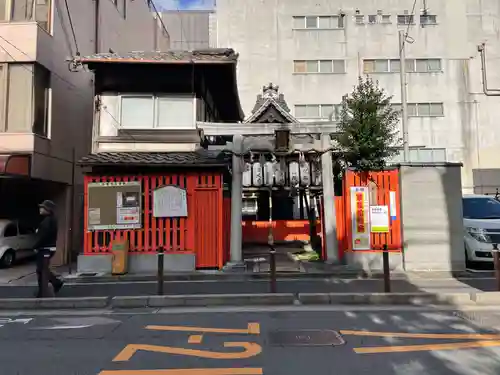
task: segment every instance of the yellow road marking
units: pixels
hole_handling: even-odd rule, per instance
[[[191,344],[200,344],[202,342],[203,336],[204,335],[190,335],[188,339],[188,343]]]
[[[142,370],[105,370],[100,372],[99,375],[263,375],[263,368],[198,368],[196,369],[172,369]]]
[[[174,354],[204,358],[217,359],[238,359],[249,358],[257,355],[262,352],[262,347],[256,343],[244,342],[225,342],[223,347],[230,348],[244,348],[245,350],[241,352],[220,352],[201,350],[187,349],[183,348],[153,345],[135,344],[128,344],[113,360],[114,362],[119,361],[128,361],[139,350],[159,353]]]
[[[248,323],[248,329],[235,329],[213,328],[200,327],[178,326],[169,326],[149,325],[144,328],[149,330],[168,331],[196,332],[211,333],[221,333],[244,334],[253,334],[257,335],[260,334],[260,327],[259,323]]]
[[[389,332],[381,332],[359,331],[342,330],[339,332],[343,335],[363,336],[378,337],[405,338],[439,339],[462,339],[489,340],[500,340],[500,334],[442,334],[420,333],[411,333]]]
[[[355,348],[353,349],[356,353],[361,354],[387,353],[400,352],[428,351],[447,350],[451,350],[473,348],[491,347],[500,346],[500,341],[475,341],[469,342],[440,344],[420,345],[398,346],[371,347],[369,348]]]

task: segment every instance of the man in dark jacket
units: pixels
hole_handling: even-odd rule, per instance
[[[39,298],[42,297],[42,273],[44,265],[44,257],[52,258],[55,253],[58,230],[58,224],[55,215],[55,210],[56,206],[54,202],[49,200],[45,200],[39,205],[40,213],[43,217],[43,218],[37,230],[37,239],[34,248],[37,253],[36,268],[38,283],[38,291],[36,296]],[[55,294],[59,291],[63,285],[63,281],[59,279],[49,269],[45,271],[47,272],[48,281],[52,284]]]

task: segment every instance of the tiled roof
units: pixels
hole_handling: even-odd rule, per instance
[[[128,166],[177,166],[223,166],[229,163],[229,157],[218,151],[199,150],[194,152],[104,152],[88,155],[79,160],[78,164],[85,166],[113,165]]]
[[[232,62],[236,62],[238,58],[238,54],[231,48],[214,48],[210,49],[187,51],[178,51],[172,50],[160,52],[160,51],[145,52],[135,51],[121,54],[115,53],[102,53],[81,57],[80,60],[83,63],[98,62],[132,62],[155,63],[209,63]]]

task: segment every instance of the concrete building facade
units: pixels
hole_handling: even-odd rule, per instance
[[[263,0],[256,2],[237,0],[218,0],[215,13],[211,14],[209,27],[211,47],[224,46],[233,48],[240,53],[238,68],[238,84],[244,113],[249,115],[262,82],[274,82],[285,95],[295,117],[302,121],[336,118],[343,94],[351,92],[359,76],[370,75],[392,96],[394,105],[400,104],[400,87],[398,30],[406,30],[410,36],[405,44],[407,62],[407,88],[409,119],[409,142],[411,147],[443,150],[432,161],[462,162],[464,166],[461,171],[463,192],[493,192],[500,183],[500,160],[497,156],[500,134],[496,115],[500,97],[486,96],[483,91],[480,56],[477,49],[478,44],[485,43],[487,52],[487,80],[490,89],[500,89],[500,72],[498,63],[500,55],[500,3],[495,0],[417,0],[413,10],[411,3],[392,0],[374,1]]]
[[[94,99],[92,79],[93,75],[83,69],[74,69],[76,64],[71,64],[66,60],[79,54],[86,55],[112,50],[116,52],[143,49],[153,49],[165,35],[156,31],[160,26],[146,0],[96,0],[92,1],[72,0],[47,0],[43,1],[15,0],[0,1],[0,45],[0,153],[6,161],[10,155],[21,155],[27,159],[28,170],[22,177],[2,179],[2,208],[8,207],[9,201],[15,203],[14,210],[1,212],[2,215],[36,215],[37,209],[36,202],[26,201],[26,208],[30,213],[22,212],[22,200],[13,196],[21,183],[27,184],[26,189],[34,194],[43,190],[44,199],[50,198],[58,202],[61,227],[60,249],[70,248],[67,228],[72,227],[70,217],[79,220],[78,207],[82,204],[81,194],[71,192],[71,186],[79,186],[83,181],[79,170],[74,168],[74,160],[90,152],[91,147]],[[75,205],[71,205],[71,196],[75,197]],[[59,255],[59,261],[63,261],[63,255]],[[71,213],[71,207],[78,210]],[[77,242],[72,247],[79,248]]]
[[[162,18],[170,36],[170,48],[176,50],[192,50],[209,48],[210,44],[209,29],[210,21],[214,12],[211,10],[189,10],[177,11],[174,10],[162,12]]]

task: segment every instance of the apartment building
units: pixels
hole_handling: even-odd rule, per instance
[[[81,246],[76,238],[76,229],[70,239],[69,228],[79,228],[71,223],[79,220],[83,203],[81,192],[82,178],[80,170],[75,167],[75,160],[90,152],[91,148],[94,100],[93,89],[93,75],[76,61],[68,62],[72,57],[110,51],[124,51],[154,48],[165,41],[167,33],[159,31],[160,24],[151,10],[149,0],[2,0],[0,4],[0,57],[0,172],[0,189],[1,193],[0,216],[32,221],[36,218],[40,199],[52,199],[57,203],[61,229],[58,247],[75,251]],[[59,252],[59,262],[65,259],[63,252]]]
[[[242,105],[246,115],[250,114],[261,85],[266,82],[278,84],[285,95],[295,117],[303,121],[336,118],[342,96],[351,91],[359,75],[369,75],[391,94],[395,105],[400,104],[400,76],[398,30],[408,31],[409,37],[405,44],[409,119],[409,144],[420,153],[413,160],[463,162],[462,179],[464,192],[494,192],[500,185],[500,159],[497,155],[500,144],[500,128],[497,122],[500,97],[484,95],[482,83],[480,56],[477,49],[478,44],[485,43],[487,52],[487,78],[489,89],[500,89],[500,39],[499,35],[500,3],[495,0],[417,0],[413,9],[413,1],[317,0],[266,0],[255,2],[239,0],[217,0],[216,11],[210,18],[210,42],[212,47],[225,46],[233,48],[240,53],[238,68],[238,83]]]

